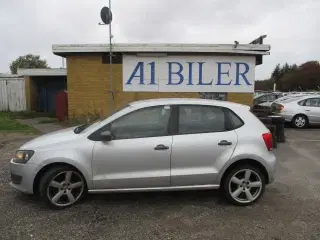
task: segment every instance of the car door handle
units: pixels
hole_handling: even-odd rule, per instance
[[[169,149],[169,147],[162,144],[157,145],[154,149],[155,150],[165,150]]]
[[[226,141],[227,140],[223,140],[218,143],[219,146],[223,146],[232,145],[232,142]]]
[[[307,111],[311,111],[309,110],[304,110]]]

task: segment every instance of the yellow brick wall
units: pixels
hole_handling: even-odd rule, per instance
[[[227,96],[227,100],[233,102],[244,104],[250,106],[252,105],[253,101],[253,93],[228,93]]]
[[[67,58],[67,76],[68,98],[69,118],[77,117],[81,115],[85,115],[89,113],[93,114],[98,113],[105,117],[108,113],[109,104],[108,100],[111,96],[108,91],[109,89],[108,83],[109,69],[109,64],[102,64],[101,56],[71,56]],[[198,93],[166,93],[144,92],[122,92],[122,64],[114,64],[112,68],[113,74],[113,88],[115,93],[114,108],[116,109],[121,107],[132,101],[154,98],[179,97],[187,97],[196,98],[200,97]]]
[[[108,92],[109,88],[108,84],[109,68],[109,64],[102,64],[101,56],[97,55],[89,56],[82,56],[67,56],[67,75],[68,101],[69,119],[76,118],[82,115],[97,114],[104,116],[108,115],[109,104],[108,100],[112,95]],[[122,92],[122,64],[114,64],[112,68],[113,74],[113,87],[115,94],[114,104],[113,105],[115,109],[119,108],[132,101],[155,98],[184,97],[199,98],[199,93],[169,93],[147,92]],[[227,100],[245,104],[251,104],[253,95],[245,93],[229,93]]]

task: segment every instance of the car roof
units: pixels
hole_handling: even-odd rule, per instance
[[[234,108],[245,108],[249,109],[250,107],[247,105],[226,101],[215,100],[207,99],[187,98],[159,98],[157,99],[151,99],[135,101],[130,103],[131,106],[140,108],[143,107],[153,106],[160,105],[167,105],[180,104],[201,105],[211,105],[223,107]]]
[[[287,101],[290,102],[296,102],[304,100],[310,98],[320,98],[320,95],[305,95],[301,96],[293,98],[287,99],[292,101]],[[286,103],[286,99],[285,101],[282,103]]]

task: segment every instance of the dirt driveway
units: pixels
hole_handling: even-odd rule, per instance
[[[292,240],[297,239],[320,240],[320,129],[302,130],[287,129],[288,143],[280,144],[276,152],[278,159],[278,166],[276,182],[267,187],[265,195],[261,201],[253,206],[244,208],[227,205],[222,201],[217,191],[149,193],[110,194],[89,196],[77,206],[61,211],[52,211],[45,208],[34,198],[15,191],[8,186],[9,177],[8,160],[19,146],[33,136],[16,135],[10,136],[0,136],[0,156],[0,232],[1,239],[136,239],[238,239],[245,239]]]

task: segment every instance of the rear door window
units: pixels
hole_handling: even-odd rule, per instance
[[[239,128],[244,125],[244,121],[236,114],[231,110],[227,108],[224,108],[225,113],[226,112],[229,124],[229,125],[228,129],[231,130]]]
[[[199,133],[218,132],[222,132],[227,130],[227,126],[226,115],[221,107],[212,106],[194,105],[180,105],[179,110],[178,133],[181,134],[194,134]]]

